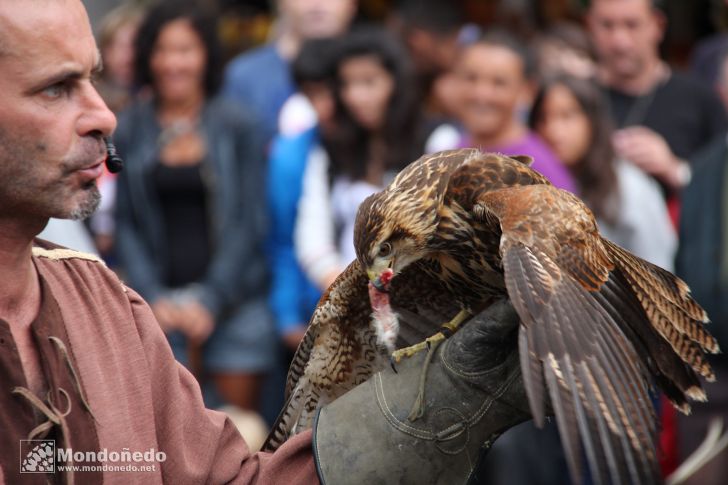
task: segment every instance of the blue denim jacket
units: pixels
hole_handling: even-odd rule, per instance
[[[222,88],[222,92],[225,96],[250,110],[258,121],[257,127],[264,143],[266,147],[278,131],[278,121],[279,113],[284,103],[295,91],[295,87],[289,63],[281,57],[274,43],[265,45],[245,52],[230,61],[226,69]]]
[[[266,232],[264,152],[255,130],[253,120],[232,104],[219,97],[207,101],[201,116],[201,128],[207,144],[206,184],[210,200],[213,244],[213,255],[204,278],[195,287],[201,302],[218,318],[230,312],[238,304],[266,301],[268,276],[263,246]],[[130,285],[152,302],[167,290],[162,283],[164,258],[159,257],[172,242],[166,240],[161,219],[161,209],[146,177],[150,165],[158,163],[158,139],[161,129],[157,121],[153,101],[143,101],[135,104],[120,116],[118,128],[114,136],[118,151],[125,160],[125,169],[119,174],[117,194],[117,251]]]

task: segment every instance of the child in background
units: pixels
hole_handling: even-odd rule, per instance
[[[426,152],[437,148],[427,143],[429,135],[438,131],[422,117],[416,93],[412,88],[413,72],[405,49],[392,34],[380,27],[363,27],[343,37],[337,50],[335,76],[336,117],[334,130],[325,134],[325,145],[329,156],[310,159],[305,171],[294,236],[297,257],[309,278],[323,291],[355,257],[353,239],[354,221],[359,204],[369,195],[380,190],[393,179],[397,172]]]
[[[553,150],[575,178],[580,195],[595,214],[601,234],[637,255],[672,272],[678,239],[670,221],[666,205],[656,182],[635,166],[626,161],[618,159],[611,143],[612,126],[603,94],[593,82],[567,76],[560,76],[545,82],[537,95],[531,114],[531,125]]]
[[[293,76],[300,93],[294,95],[304,99],[315,115],[315,125],[302,131],[282,132],[272,141],[267,180],[268,209],[271,225],[267,244],[272,276],[270,303],[279,333],[289,351],[295,351],[306,330],[307,324],[322,292],[308,278],[298,263],[295,254],[293,236],[302,189],[303,174],[307,164],[327,156],[321,144],[321,134],[333,131],[332,123],[334,115],[333,58],[336,39],[327,39],[312,39],[305,42],[292,65]],[[284,104],[283,113],[287,112]]]

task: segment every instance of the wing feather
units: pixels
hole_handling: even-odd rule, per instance
[[[703,325],[708,322],[706,312],[691,298],[687,285],[681,280],[662,269],[632,255],[622,248],[609,241],[605,241],[608,249],[614,257],[647,315],[661,336],[669,342],[675,352],[698,373],[710,381],[716,379],[704,356],[704,352],[717,353],[719,349],[718,343],[707,331]]]
[[[524,325],[519,341],[524,380],[530,405],[537,423],[544,419],[543,388],[547,389],[565,449],[572,478],[575,482],[581,480],[582,456],[586,456],[589,468],[596,483],[656,481],[659,477],[656,456],[656,423],[647,385],[648,366],[638,354],[635,344],[641,350],[645,344],[638,338],[634,345],[631,338],[639,335],[631,326],[651,327],[649,318],[635,299],[620,302],[615,296],[623,297],[625,280],[620,278],[618,265],[611,258],[609,248],[602,242],[590,213],[572,196],[547,185],[504,189],[486,194],[480,201],[487,210],[498,217],[502,233],[501,254],[507,291]],[[628,323],[619,311],[627,305],[634,320]]]
[[[657,478],[652,465],[655,460],[655,419],[644,419],[650,415],[652,406],[644,381],[644,371],[638,368],[640,360],[633,347],[606,310],[597,305],[587,291],[568,274],[546,271],[548,256],[518,243],[504,249],[504,267],[509,295],[531,339],[540,344],[519,351],[529,351],[529,359],[537,358],[543,366],[545,380],[559,427],[573,479],[578,480],[582,469],[580,447],[572,441],[576,427],[594,479],[605,483],[629,478],[613,475],[620,472],[629,472],[632,478],[636,476]],[[532,301],[528,294],[543,294],[545,286],[539,287],[542,274],[552,274],[548,287],[552,290],[535,316],[524,302]],[[524,379],[531,408],[536,410],[535,415],[543,414],[542,403],[535,401],[529,379]],[[531,382],[543,378],[532,374]],[[632,467],[618,467],[623,463],[632,463]],[[513,273],[521,273],[516,278],[509,277]],[[531,269],[532,265],[541,266],[538,270]],[[614,349],[619,349],[621,355],[617,357]]]

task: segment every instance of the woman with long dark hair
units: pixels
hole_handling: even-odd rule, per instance
[[[342,40],[338,53],[337,68],[335,80],[337,107],[337,132],[327,143],[332,156],[332,171],[334,175],[344,174],[355,179],[366,179],[375,184],[380,184],[383,172],[391,171],[396,172],[418,157],[424,149],[419,105],[416,91],[412,84],[414,73],[404,48],[395,37],[381,29],[372,27],[358,30]]]
[[[591,81],[562,75],[545,81],[536,97],[530,116],[530,124],[547,143],[572,174],[578,185],[580,196],[595,214],[601,231],[605,236],[643,258],[672,271],[677,241],[675,232],[670,222],[666,206],[656,183],[636,166],[617,158],[612,143],[613,129],[605,99],[597,86]]]
[[[335,83],[336,113],[335,128],[325,135],[324,144],[328,155],[309,160],[305,172],[295,232],[296,253],[306,274],[324,290],[348,263],[355,258],[353,243],[353,226],[358,205],[369,195],[380,190],[393,179],[397,172],[426,152],[452,147],[458,135],[452,127],[428,123],[423,117],[414,85],[412,68],[406,51],[397,38],[383,28],[363,26],[341,39],[336,56]],[[450,133],[450,139],[438,146],[432,141],[447,138]]]
[[[140,28],[136,45],[136,83],[149,88],[150,99],[140,100],[121,116],[116,136],[117,147],[126,160],[125,170],[120,174],[117,212],[119,256],[129,284],[146,298],[167,335],[177,360],[203,371],[198,377],[210,376],[224,401],[243,408],[256,409],[262,375],[274,362],[275,334],[266,305],[266,266],[262,247],[264,231],[263,149],[257,141],[252,121],[216,95],[220,82],[221,55],[217,43],[215,19],[189,1],[167,1],[152,8]]]

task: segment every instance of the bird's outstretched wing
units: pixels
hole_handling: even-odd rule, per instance
[[[688,397],[698,399],[705,398],[695,372],[710,378],[712,374],[704,358],[703,351],[717,351],[717,344],[704,329],[705,313],[690,297],[686,285],[670,273],[647,263],[599,236],[592,214],[575,196],[548,185],[533,185],[507,188],[481,194],[472,211],[483,220],[498,221],[502,232],[500,249],[508,294],[522,321],[519,333],[519,348],[524,379],[530,406],[536,423],[542,425],[547,392],[558,425],[574,483],[582,478],[582,453],[586,456],[591,473],[597,483],[652,483],[659,480],[656,455],[656,422],[648,388],[651,374],[674,402],[685,411]]]
[[[311,427],[317,409],[337,398],[389,364],[386,349],[377,344],[377,335],[371,323],[372,310],[368,294],[368,278],[356,259],[337,278],[320,300],[312,316],[306,333],[295,354],[288,372],[285,395],[286,402],[262,449],[271,451],[276,449],[291,436]],[[431,279],[421,277],[423,268],[417,263],[400,275],[390,288],[391,305],[399,317],[399,336],[396,347],[405,347],[421,341],[435,333],[441,324],[454,316],[459,309],[455,302],[445,297],[442,288],[435,286]]]

